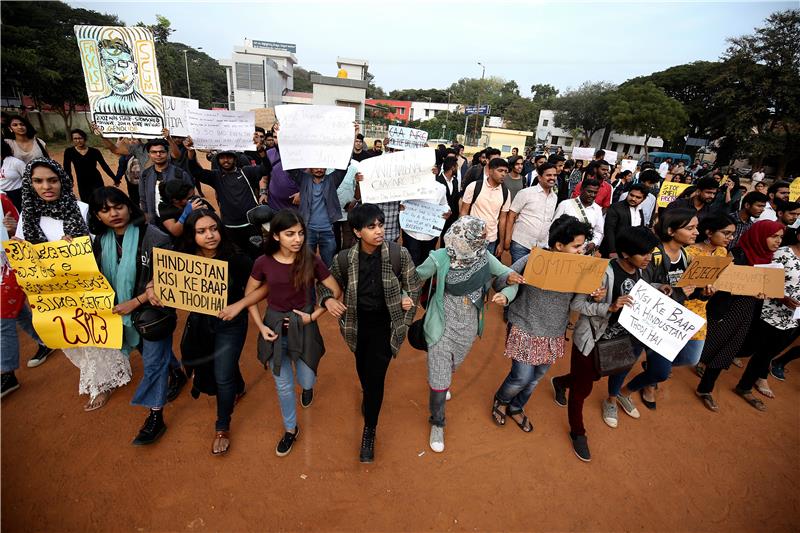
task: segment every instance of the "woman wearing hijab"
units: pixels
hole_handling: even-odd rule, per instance
[[[430,389],[430,421],[431,425],[430,446],[434,452],[442,452],[444,447],[445,402],[453,374],[467,356],[477,335],[482,335],[484,320],[484,303],[488,288],[493,278],[508,273],[508,286],[492,297],[492,302],[505,306],[515,297],[518,289],[517,284],[522,282],[522,276],[501,263],[492,254],[486,253],[486,233],[485,222],[473,216],[462,216],[450,228],[444,237],[445,247],[431,252],[427,260],[417,268],[417,273],[423,281],[436,275],[436,292],[430,298],[424,321],[424,331],[428,349],[428,376]]]
[[[29,163],[23,176],[22,197],[22,209],[16,237],[34,244],[75,238],[89,235],[87,220],[88,205],[77,200],[73,191],[73,181],[56,161],[45,158],[37,158]],[[131,372],[129,361],[120,350],[86,346],[62,350],[71,362],[80,369],[79,393],[90,395],[84,410],[89,411],[98,409],[106,404],[112,390],[130,382]]]
[[[722,371],[727,370],[742,346],[753,321],[757,319],[761,312],[764,295],[758,297],[733,295],[728,292],[718,291],[711,298],[706,307],[707,321],[707,335],[701,358],[705,368],[696,392],[708,409],[716,412],[719,408],[712,395],[715,383]],[[774,254],[780,246],[785,227],[780,222],[766,220],[757,222],[745,232],[732,252],[733,264],[750,266],[771,264]],[[735,391],[754,407],[760,410],[764,410],[763,402],[754,397],[751,391],[737,388]]]

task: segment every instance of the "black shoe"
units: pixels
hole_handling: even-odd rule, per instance
[[[576,455],[579,459],[585,462],[591,462],[591,456],[587,438],[584,434],[576,437],[571,437],[572,441],[573,448]]]
[[[557,384],[555,376],[550,379],[554,394],[554,400],[557,405],[561,407],[567,407],[567,389],[564,387]]]
[[[140,446],[152,444],[158,440],[164,433],[167,428],[163,420],[163,411],[151,409],[149,414],[138,434],[132,443],[135,446]]]
[[[20,385],[13,370],[8,372],[2,373],[1,380],[2,378],[2,385],[0,394],[0,398],[4,397],[8,394],[18,389]]]
[[[376,428],[365,426],[363,432],[360,453],[360,463],[372,463],[374,460],[374,448],[376,432]]]
[[[177,398],[189,379],[181,368],[169,369],[169,379],[167,395],[167,402],[172,402]]]
[[[313,388],[311,389],[303,389],[301,396],[301,405],[303,408],[307,408],[311,406],[313,402]]]
[[[646,407],[651,410],[655,410],[657,406],[656,402],[654,401],[649,401],[644,398],[644,389],[640,389],[639,391],[641,400],[642,402],[645,406]]]
[[[36,367],[44,363],[47,359],[54,351],[56,350],[43,345],[39,345],[38,349],[34,356],[27,362],[27,367],[32,368]]]
[[[296,427],[294,433],[286,432],[279,442],[276,448],[276,456],[283,457],[289,454],[292,449],[294,443],[299,436],[299,427]]]

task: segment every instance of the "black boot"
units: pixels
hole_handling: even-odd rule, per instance
[[[360,463],[372,463],[374,460],[374,449],[376,430],[374,427],[365,426],[363,432],[360,453]]]
[[[163,419],[163,412],[160,408],[159,410],[151,409],[149,414],[138,434],[132,443],[135,446],[149,445],[155,442],[162,436],[166,429]]]
[[[188,380],[187,376],[181,368],[170,368],[169,373],[169,378],[167,396],[167,402],[172,402],[177,398]]]

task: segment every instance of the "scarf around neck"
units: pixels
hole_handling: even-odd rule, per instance
[[[137,265],[138,246],[140,230],[136,224],[129,224],[123,236],[121,257],[118,258],[116,234],[112,229],[108,229],[101,237],[102,257],[101,269],[116,293],[116,303],[126,302],[134,297]],[[139,334],[133,325],[131,314],[122,316],[123,328],[123,342],[122,351],[128,355],[139,343]]]
[[[485,258],[486,252],[485,222],[477,217],[467,215],[461,217],[455,221],[444,236],[445,247],[451,262],[451,268],[461,269],[466,268]]]

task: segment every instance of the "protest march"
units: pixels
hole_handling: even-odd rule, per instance
[[[525,450],[542,462],[565,454],[573,464],[608,461],[630,443],[629,428],[662,434],[661,448],[651,450],[653,461],[678,453],[706,454],[655,426],[668,412],[693,421],[675,431],[729,425],[758,411],[762,420],[792,418],[775,398],[796,392],[793,361],[800,357],[800,193],[796,155],[770,160],[769,152],[725,151],[734,137],[679,126],[673,133],[634,122],[623,130],[623,116],[636,117],[636,102],[609,96],[614,129],[588,128],[569,118],[569,101],[530,98],[540,113],[527,131],[515,122],[513,106],[495,116],[488,103],[469,100],[404,104],[401,98],[323,101],[318,85],[370,92],[366,62],[339,57],[336,77],[311,72],[308,93],[284,86],[280,103],[267,104],[268,92],[296,61],[291,44],[264,42],[273,58],[246,68],[226,59],[229,99],[224,105],[179,92],[162,73],[176,57],[185,62],[188,87],[191,56],[162,53],[165,39],[147,25],[111,25],[77,20],[67,43],[85,85],[82,126],[66,132],[72,144],[63,151],[39,139],[32,112],[3,111],[2,229],[2,413],[37,405],[28,384],[46,361],[65,361],[82,403],[65,407],[125,428],[116,445],[140,447],[143,469],[157,453],[172,453],[184,445],[187,412],[204,409],[204,427],[190,427],[208,457],[232,459],[257,445],[259,464],[278,471],[299,455],[307,468],[348,464],[393,468],[424,457],[448,458],[456,450],[480,456],[486,441],[525,438]],[[334,426],[348,444],[319,452]],[[402,421],[403,437],[419,444],[401,451],[391,429]],[[263,102],[246,107],[245,79],[250,92],[263,91]],[[431,111],[435,126],[400,116]],[[470,468],[457,453],[448,468]],[[754,452],[743,443],[729,442],[742,455]],[[492,382],[477,393],[476,376]],[[697,110],[674,112],[694,121]],[[785,14],[800,28],[797,10]],[[472,436],[468,423],[488,432]]]

